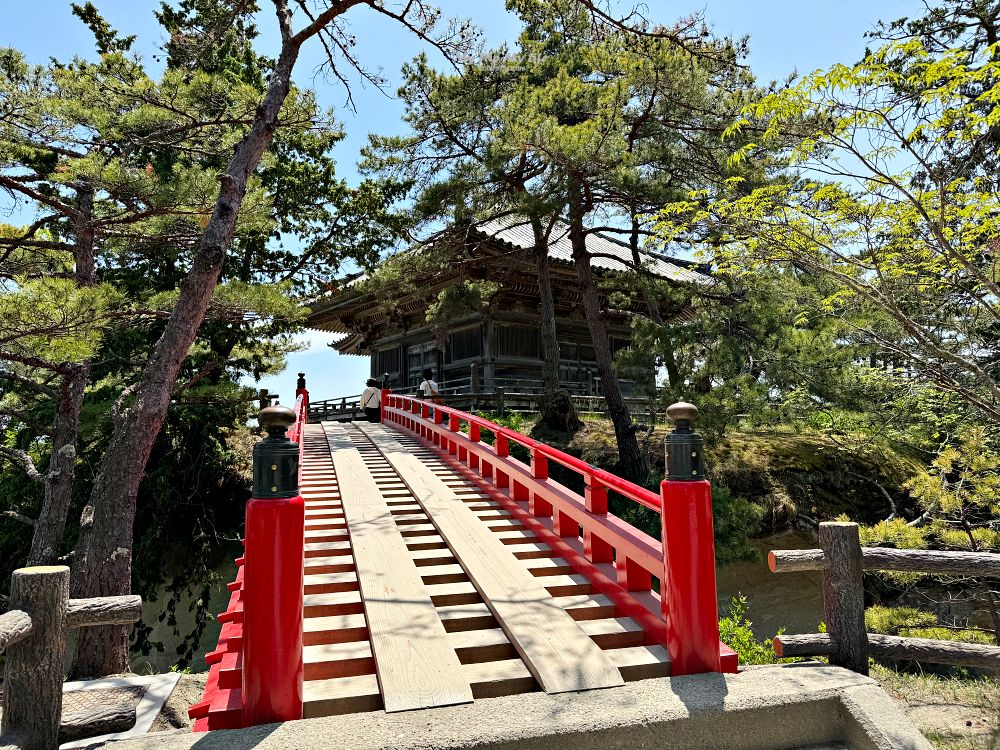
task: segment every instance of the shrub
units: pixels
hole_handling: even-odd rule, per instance
[[[760,641],[754,635],[751,622],[746,617],[748,611],[746,597],[740,594],[732,598],[729,607],[729,614],[719,620],[720,640],[734,650],[738,655],[740,665],[752,665],[771,664],[794,661],[793,659],[780,659],[775,656],[772,646],[772,640]],[[781,628],[776,635],[781,635],[785,629]]]

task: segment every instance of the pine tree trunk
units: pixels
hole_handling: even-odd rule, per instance
[[[73,367],[60,383],[48,470],[45,479],[44,498],[35,526],[26,566],[53,565],[61,553],[64,533],[73,492],[76,456],[76,446],[79,430],[80,414],[89,377],[90,362],[86,361]]]
[[[77,441],[79,432],[80,416],[91,365],[88,359],[74,366],[61,380],[58,393],[49,464],[46,476],[43,503],[35,525],[26,566],[53,565],[60,554],[74,486]],[[75,279],[78,286],[85,287],[93,286],[96,281],[94,254],[95,230],[89,221],[93,215],[94,188],[83,186],[77,192],[81,220],[74,222],[75,243],[74,247]]]
[[[281,107],[289,91],[291,71],[301,42],[286,38],[250,132],[238,146],[225,172],[220,177],[220,190],[214,209],[201,239],[192,267],[185,280],[166,327],[143,371],[130,408],[116,427],[101,461],[86,513],[93,513],[91,533],[80,535],[84,548],[78,548],[77,562],[83,568],[77,572],[75,596],[90,597],[128,594],[131,586],[133,531],[137,493],[155,440],[165,419],[179,371],[198,332],[217,284],[249,179],[272,140]],[[129,672],[128,630],[125,626],[91,627],[80,630],[73,674],[79,677]],[[285,7],[286,16],[279,19],[283,26],[290,26],[290,14]]]
[[[544,391],[548,394],[558,389],[560,385],[559,370],[560,350],[555,321],[555,304],[551,282],[547,239],[540,220],[533,218],[531,222],[534,236],[537,272],[540,300],[541,340],[543,359],[542,378]]]
[[[614,427],[619,455],[620,472],[626,478],[639,483],[644,483],[648,480],[649,470],[648,460],[639,446],[633,421],[623,396],[618,378],[614,369],[609,336],[604,324],[600,306],[599,293],[592,271],[584,227],[583,190],[578,178],[571,178],[569,194],[569,221],[572,252],[585,314],[609,415]]]
[[[559,375],[560,350],[556,326],[554,294],[552,290],[548,252],[548,239],[540,220],[533,218],[531,223],[534,235],[540,301],[541,341],[543,353],[543,392],[539,407],[542,422],[550,428],[564,432],[574,432],[582,426],[576,406],[570,393],[561,387]]]
[[[639,248],[640,235],[639,231],[640,227],[638,220],[634,214],[631,219],[631,230],[629,238],[629,244],[632,256],[632,261],[635,267],[637,274],[644,274],[642,259]],[[656,323],[662,323],[662,318],[657,300],[643,283],[643,295],[647,308],[650,320]]]

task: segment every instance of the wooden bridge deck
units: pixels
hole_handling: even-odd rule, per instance
[[[393,426],[327,422],[305,426],[301,492],[305,502],[304,717],[379,710],[396,711],[470,702],[474,699],[541,690],[553,692],[611,688],[626,681],[669,674],[669,659],[663,646],[651,644],[642,627],[629,617],[618,617],[612,600],[591,590],[591,582],[520,523],[470,471],[447,456]]]

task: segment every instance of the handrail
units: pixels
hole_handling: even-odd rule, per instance
[[[301,458],[301,438],[303,427],[308,422],[308,416],[306,404],[307,397],[300,393],[296,398],[294,409],[296,416],[295,422],[290,426],[286,432],[288,439],[300,445],[300,460]]]
[[[610,597],[618,611],[636,619],[653,641],[669,648],[673,675],[736,670],[736,655],[729,650],[724,656],[719,641],[710,487],[700,470],[700,436],[689,428],[695,406],[676,403],[676,428],[670,436],[672,462],[658,498],[654,493],[488,419],[425,400],[390,393],[382,416],[449,455],[460,465],[482,477],[489,495],[591,580],[595,590]],[[660,513],[661,540],[655,539],[608,510],[608,488]],[[581,494],[550,478],[550,460],[583,475],[586,487]],[[529,450],[532,459],[528,465],[510,456],[511,441]],[[481,441],[484,428],[497,436],[492,446]],[[651,591],[653,578],[659,579],[659,592]]]
[[[320,404],[329,404],[333,403],[337,404],[344,403],[348,405],[355,403],[359,403],[361,398],[361,394],[357,394],[353,395],[345,396],[337,398],[312,401],[310,405],[314,407]]]
[[[509,428],[497,424],[487,419],[450,407],[439,404],[433,404],[433,408],[443,413],[484,429],[535,452],[545,458],[580,474],[585,478],[589,477],[595,482],[637,502],[647,508],[661,512],[661,500],[657,493],[641,487],[610,472],[593,466],[588,463]],[[407,396],[393,394],[392,398],[408,401],[410,406],[415,401],[421,401]]]

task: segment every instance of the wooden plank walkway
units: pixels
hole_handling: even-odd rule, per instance
[[[581,685],[580,674],[590,674],[588,664],[601,663],[600,674],[622,681],[669,675],[669,660],[662,646],[651,645],[642,629],[630,618],[619,616],[609,598],[591,591],[591,582],[523,526],[476,479],[415,437],[389,426],[330,425],[329,439],[322,423],[305,426],[302,492],[306,504],[304,634],[305,660],[304,717],[393,709],[396,693],[428,677],[427,669],[411,670],[412,677],[380,674],[380,650],[405,648],[390,642],[380,646],[375,631],[383,628],[387,639],[398,637],[418,648],[422,645],[406,624],[394,632],[377,610],[385,603],[365,592],[368,574],[380,564],[374,557],[390,553],[395,561],[384,566],[416,574],[443,632],[454,662],[441,655],[475,699],[541,690],[542,686]],[[527,641],[533,650],[544,640],[543,623],[531,637],[512,630],[490,595],[466,570],[460,546],[455,547],[397,467],[380,449],[386,441],[394,443],[390,453],[408,455],[425,467],[424,481],[456,507],[447,512],[464,517],[464,530],[503,559],[504,575],[514,575],[545,604],[544,623],[553,618],[576,627],[573,658],[559,639],[557,658],[566,659],[568,672],[562,684],[541,673],[542,683],[535,676],[540,667],[558,672],[544,657],[521,655]],[[382,541],[373,537],[369,548],[363,529],[369,522],[354,514],[355,485],[364,486],[364,510],[392,541],[390,552],[375,552]],[[417,696],[438,693],[417,684]],[[405,685],[387,692],[388,683],[397,680]],[[420,610],[430,617],[427,601],[421,597]],[[410,578],[406,588],[412,591],[415,579]]]
[[[625,683],[619,671],[601,649],[565,611],[554,603],[553,593],[541,585],[477,516],[462,501],[458,492],[403,446],[388,427],[365,424],[360,427],[390,463],[416,498],[452,551],[530,671],[546,692],[555,693],[619,686]],[[504,523],[504,513],[491,519]]]
[[[384,495],[347,430],[339,423],[325,422],[324,426],[334,469],[340,486],[341,502],[347,523],[377,676],[385,710],[391,712],[472,702],[472,690],[447,633],[415,564]]]

